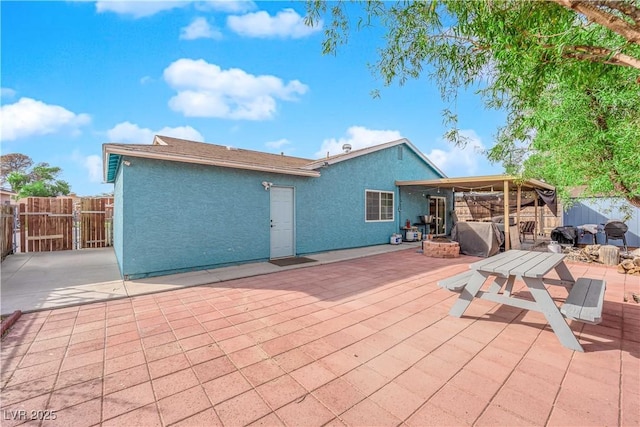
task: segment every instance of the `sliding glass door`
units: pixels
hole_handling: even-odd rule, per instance
[[[432,215],[433,221],[435,228],[433,231],[435,235],[446,235],[446,197],[437,197],[431,196],[429,199],[429,215]]]

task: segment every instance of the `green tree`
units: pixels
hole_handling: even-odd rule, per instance
[[[29,156],[19,153],[8,153],[10,154],[0,155],[0,184],[3,185],[6,183],[7,176],[12,172],[24,172],[33,165],[33,160]]]
[[[57,179],[62,171],[60,167],[52,167],[47,163],[43,162],[35,165],[30,172],[18,171],[13,171],[8,174],[7,179],[12,189],[18,193],[17,198],[30,197],[54,197],[60,195],[68,195],[70,192],[70,185],[65,181]]]
[[[494,145],[487,153],[489,159],[503,164],[509,173],[544,179],[558,187],[561,198],[566,200],[568,186],[587,185],[585,196],[603,192],[626,199],[640,208],[640,50],[640,6],[638,0],[583,1],[579,0],[530,1],[514,0],[432,0],[419,2],[401,1],[338,2],[328,4],[321,1],[308,1],[308,23],[328,18],[323,45],[324,53],[336,53],[339,45],[348,41],[352,21],[356,21],[358,29],[371,25],[381,25],[386,31],[386,45],[380,48],[379,58],[374,68],[386,85],[426,75],[439,86],[443,99],[454,105],[459,89],[473,89],[482,97],[487,107],[504,110],[507,114],[506,122],[498,131]],[[458,123],[455,109],[446,109],[444,115],[448,138],[458,144],[466,143],[457,131]]]

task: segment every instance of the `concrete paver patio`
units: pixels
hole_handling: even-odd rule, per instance
[[[617,274],[615,268],[586,264],[567,264],[575,277],[586,276],[608,280],[602,324],[570,323],[586,353],[573,352],[561,346],[541,314],[476,299],[462,319],[447,314],[457,295],[436,287],[437,280],[464,271],[477,258],[435,259],[422,256],[412,249],[364,258],[181,289],[23,315],[2,340],[0,377],[2,426],[10,426],[55,413],[55,420],[29,421],[29,425],[109,426],[158,425],[270,425],[310,426],[333,425],[374,426],[477,425],[640,425],[640,305],[623,301],[623,295],[640,291],[640,277]],[[567,296],[563,288],[551,289],[558,301]],[[516,283],[516,291],[525,294],[522,284]]]
[[[0,298],[0,314],[7,315],[16,310],[26,312],[44,309],[51,309],[159,292],[193,286],[218,282],[310,266],[309,264],[281,267],[265,262],[257,262],[134,280],[122,280],[113,247],[105,248],[50,252],[21,253],[12,255],[3,260],[1,268]],[[330,251],[311,255],[315,265],[324,264],[376,254],[419,247],[419,242],[411,242],[400,245],[378,245],[360,248]]]

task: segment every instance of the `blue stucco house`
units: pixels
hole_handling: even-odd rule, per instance
[[[453,202],[451,193],[429,194],[429,190],[418,192],[401,189],[394,183],[404,180],[438,179],[446,176],[410,142],[403,139],[316,160],[246,150],[161,136],[156,136],[152,144],[103,144],[105,180],[114,184],[114,250],[123,277],[133,279],[320,252],[388,243],[392,234],[400,232],[406,221],[417,222],[419,215],[429,214],[430,206],[449,206]],[[448,232],[450,227],[441,227],[440,234]],[[441,208],[444,225],[446,209]]]

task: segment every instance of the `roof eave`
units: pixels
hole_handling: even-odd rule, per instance
[[[305,170],[301,168],[270,166],[246,163],[217,159],[210,159],[181,155],[162,153],[145,152],[133,150],[113,145],[105,144],[105,154],[145,158],[160,160],[175,161],[181,162],[239,169],[265,172],[308,177],[319,177],[320,173],[316,171]]]
[[[405,144],[429,166],[437,172],[441,177],[446,178],[446,174],[432,162],[406,138],[402,138],[400,139],[354,151],[337,157],[331,157],[324,159],[319,159],[302,167],[305,169],[314,170],[319,168],[355,158],[378,151],[402,144]]]
[[[115,174],[111,174],[111,167],[110,169],[111,162],[111,157],[107,150],[107,144],[103,144],[102,147],[103,172],[103,179],[105,183],[113,183],[115,179]]]

